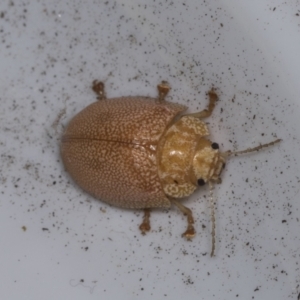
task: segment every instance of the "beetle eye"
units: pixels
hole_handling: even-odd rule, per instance
[[[197,183],[198,183],[199,186],[201,186],[205,185],[205,181],[202,179],[198,179]]]
[[[219,145],[218,144],[214,142],[214,143],[211,144],[212,149],[216,149],[215,150],[219,149]]]

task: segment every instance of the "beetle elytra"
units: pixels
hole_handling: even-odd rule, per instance
[[[209,133],[207,125],[201,120],[210,116],[215,106],[218,96],[213,88],[208,92],[209,104],[207,108],[200,112],[191,114],[182,114],[188,107],[166,101],[165,98],[171,88],[165,81],[158,85],[158,98],[140,97],[123,97],[111,99],[106,99],[103,82],[94,81],[92,88],[98,96],[98,101],[90,105],[77,114],[70,122],[66,128],[61,141],[61,156],[66,169],[77,184],[84,190],[95,197],[114,206],[135,209],[144,209],[144,219],[139,229],[144,233],[150,230],[150,208],[167,208],[173,204],[187,216],[187,229],[182,235],[190,240],[195,235],[194,222],[192,211],[180,203],[180,199],[191,195],[198,187],[206,184],[210,186],[210,197],[212,221],[212,257],[215,249],[215,226],[214,203],[212,195],[213,183],[221,183],[220,175],[225,165],[226,159],[230,156],[251,152],[276,144],[279,140],[253,148],[238,152],[219,152],[219,145],[207,139]]]

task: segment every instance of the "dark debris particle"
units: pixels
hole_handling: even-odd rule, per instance
[[[257,287],[254,291],[254,292],[259,291],[259,287]]]
[[[43,231],[49,231],[49,229],[47,228],[42,228]]]
[[[25,232],[27,229],[27,227],[26,226],[22,226],[22,230]]]
[[[80,282],[83,283],[84,281],[84,279],[81,279]]]
[[[287,221],[286,220],[282,220],[282,223],[286,223]]]
[[[189,285],[194,284],[194,283],[189,276],[188,279],[185,281],[183,282],[187,285]]]

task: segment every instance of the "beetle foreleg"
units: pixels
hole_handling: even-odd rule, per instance
[[[97,99],[100,100],[106,99],[106,96],[104,87],[104,83],[96,80],[94,80],[92,86],[93,91],[98,95]]]
[[[197,118],[201,118],[199,119],[210,117],[215,107],[216,101],[218,100],[218,96],[215,91],[213,87],[208,93],[209,99],[209,104],[207,108],[202,111],[201,111],[197,113],[187,114],[187,116],[191,116]]]
[[[181,235],[189,240],[191,239],[195,236],[195,232],[196,233],[193,225],[194,223],[194,219],[191,210],[183,205],[179,202],[173,199],[170,199],[173,204],[185,215],[187,216],[187,221],[188,223],[187,230]]]
[[[143,221],[139,227],[139,230],[140,228],[142,234],[145,235],[148,230],[149,232],[151,228],[150,223],[150,211],[152,211],[148,208],[144,209],[144,214]]]

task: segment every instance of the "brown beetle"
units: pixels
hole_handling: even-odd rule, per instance
[[[114,206],[136,209],[145,209],[144,221],[140,226],[142,233],[150,230],[150,208],[166,208],[174,204],[187,216],[188,228],[182,235],[189,239],[195,235],[194,220],[191,210],[180,203],[178,199],[191,195],[198,187],[206,184],[210,185],[212,216],[212,235],[213,239],[211,256],[214,254],[215,242],[215,230],[214,201],[212,195],[212,183],[221,183],[220,175],[225,165],[225,161],[228,156],[259,150],[264,147],[270,146],[280,141],[279,139],[264,145],[238,152],[229,151],[220,153],[218,143],[213,143],[206,138],[209,134],[207,126],[201,119],[210,116],[218,98],[213,88],[208,94],[209,98],[208,108],[198,113],[181,115],[188,107],[165,101],[165,97],[171,88],[165,81],[158,85],[159,95],[157,99],[146,97],[124,97],[105,100],[104,83],[95,81],[92,88],[97,93],[99,101],[88,106],[74,117],[68,125],[63,135],[61,145],[61,153],[64,165],[71,176],[80,187],[95,197]]]

